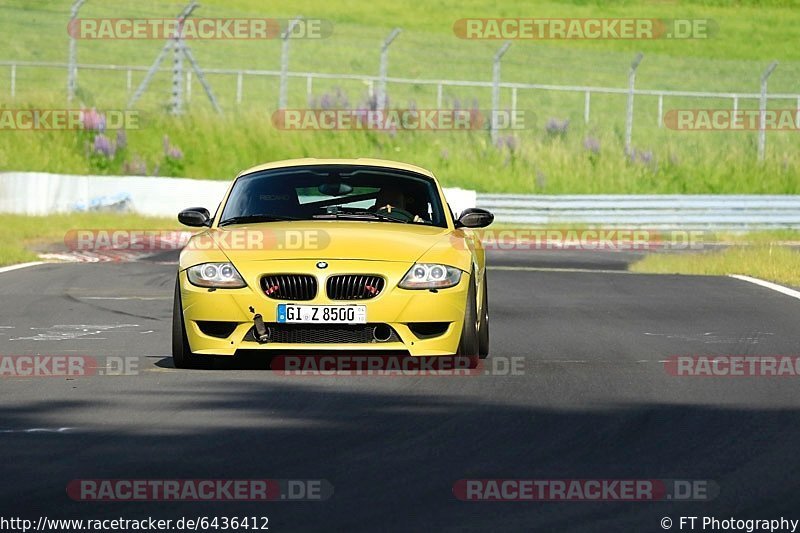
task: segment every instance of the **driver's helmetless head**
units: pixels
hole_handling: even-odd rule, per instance
[[[402,191],[395,187],[384,187],[379,192],[376,199],[376,207],[380,208],[389,205],[398,208],[403,209],[406,207],[405,196]]]

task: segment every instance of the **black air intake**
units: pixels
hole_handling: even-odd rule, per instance
[[[314,276],[301,274],[269,274],[261,278],[261,287],[267,297],[278,300],[300,301],[311,300],[316,296],[317,290],[317,281]]]
[[[380,294],[384,288],[385,282],[381,276],[373,275],[364,275],[349,274],[345,275],[335,275],[328,278],[326,285],[327,295],[330,300],[361,300],[374,298]]]

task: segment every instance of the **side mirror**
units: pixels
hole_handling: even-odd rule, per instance
[[[456,228],[464,227],[469,228],[482,228],[491,224],[494,220],[494,215],[490,212],[484,209],[476,208],[466,208],[460,215],[455,224]]]
[[[192,227],[200,227],[209,226],[211,221],[210,214],[206,208],[198,207],[190,208],[181,211],[178,215],[178,221],[182,224]]]

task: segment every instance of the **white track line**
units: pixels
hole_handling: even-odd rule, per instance
[[[729,277],[752,283],[761,286],[768,288],[794,298],[800,299],[800,291],[795,290],[767,281],[743,275],[736,275],[730,274]]]
[[[31,262],[12,265],[0,268],[0,273],[3,273],[20,269],[38,265],[45,264],[45,262],[40,261],[36,262]]]
[[[548,272],[582,273],[618,274],[640,274],[637,272],[633,272],[625,270],[595,269],[571,268],[541,267],[511,266],[501,266],[488,266],[487,270],[508,271]]]
[[[79,299],[86,300],[140,300],[144,301],[157,300],[172,300],[174,296],[164,297],[155,297],[133,296],[106,297],[106,296],[88,296],[84,297],[78,297]]]

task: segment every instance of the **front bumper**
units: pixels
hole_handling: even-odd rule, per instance
[[[178,273],[186,332],[191,351],[198,354],[232,356],[239,350],[260,350],[278,353],[301,350],[305,351],[406,352],[413,356],[451,355],[456,353],[462,329],[470,277],[464,273],[459,284],[454,287],[437,291],[400,289],[396,286],[410,267],[411,263],[352,260],[328,260],[329,268],[322,270],[316,269],[316,260],[251,261],[237,267],[249,286],[241,289],[208,289],[195,286],[188,281],[185,270]],[[328,342],[294,343],[276,342],[258,343],[253,336],[254,316],[259,313],[267,325],[277,322],[277,308],[279,303],[295,303],[313,305],[338,305],[357,304],[366,306],[368,325],[384,324],[392,328],[396,334],[387,342]],[[386,288],[373,299],[353,301],[336,301],[328,299],[325,290],[325,281],[330,275],[355,273],[379,274],[386,278]],[[316,275],[319,289],[314,299],[300,302],[270,299],[260,288],[260,276],[272,273],[302,273]],[[200,323],[228,322],[233,331],[222,337],[201,330]],[[444,331],[434,336],[420,334],[419,323],[447,323]]]

